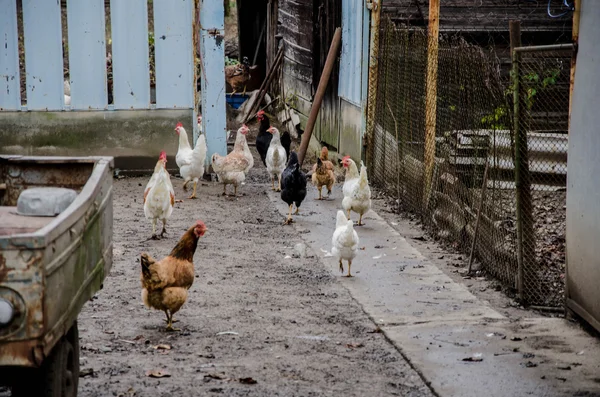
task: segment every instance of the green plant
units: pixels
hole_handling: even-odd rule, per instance
[[[236,65],[240,63],[237,59],[233,58],[229,58],[228,56],[225,56],[225,66]]]
[[[486,128],[497,130],[504,130],[509,128],[503,123],[506,119],[507,115],[507,111],[506,106],[502,105],[504,106],[497,107],[492,114],[486,115],[482,117],[481,121],[482,125]]]

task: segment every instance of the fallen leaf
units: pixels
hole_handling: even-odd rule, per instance
[[[239,333],[232,331],[222,331],[224,332],[219,332],[216,334],[217,336],[224,335],[239,335]]]
[[[170,350],[173,348],[169,345],[165,344],[160,344],[152,347],[155,349],[158,350]]]
[[[349,343],[345,345],[347,346],[345,347],[350,348],[359,348],[365,346],[361,343]]]
[[[569,365],[560,365],[556,367],[559,369],[562,370],[571,370],[571,366]]]
[[[245,384],[256,384],[257,382],[257,381],[250,377],[246,377],[244,378],[240,378],[238,379],[240,383]]]
[[[377,325],[375,329],[371,331],[367,331],[367,333],[381,333],[382,331],[380,327],[378,326]]]
[[[469,362],[479,362],[483,361],[483,358],[481,357],[465,357],[467,358],[463,358],[462,361]]]
[[[106,330],[102,332],[105,332],[103,333],[110,334],[114,334],[114,331]]]
[[[211,373],[204,375],[205,380],[206,379],[211,379],[224,380],[228,379],[226,375],[223,373]]]
[[[522,338],[513,336],[513,337],[510,338],[511,341],[522,341]]]
[[[171,375],[170,373],[165,370],[150,370],[146,372],[146,377],[157,378],[170,377]]]
[[[367,248],[364,246],[359,248],[360,250],[364,250]]]
[[[93,369],[94,368],[88,368],[80,370],[79,375],[80,379],[81,378],[88,376],[92,376],[94,372]]]

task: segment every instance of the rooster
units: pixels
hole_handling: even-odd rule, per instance
[[[342,206],[347,213],[347,218],[350,219],[351,210],[359,214],[358,226],[364,225],[362,222],[363,215],[369,211],[371,207],[371,194],[368,182],[366,167],[364,165],[361,160],[361,170],[359,175],[355,162],[348,156],[343,158],[342,164],[347,169],[346,174],[346,179],[343,188],[344,197],[342,202]]]
[[[161,237],[166,233],[166,225],[167,219],[171,216],[175,200],[173,187],[170,180],[170,176],[166,169],[167,160],[165,151],[162,151],[156,164],[153,174],[144,191],[144,211],[146,218],[152,220],[152,239],[158,239],[156,232],[156,224],[159,219],[163,222]]]
[[[203,177],[207,150],[206,141],[204,134],[199,135],[194,149],[192,151],[188,138],[187,133],[182,124],[183,123],[177,123],[175,130],[179,137],[179,147],[176,156],[176,162],[180,170],[180,173],[184,180],[183,188],[187,192],[187,186],[190,182],[194,182],[193,192],[189,199],[196,199],[196,191],[198,180]],[[201,116],[199,116],[199,121],[201,120]]]
[[[342,274],[344,270],[342,260],[346,260],[348,263],[348,272],[346,277],[352,277],[351,270],[352,261],[355,257],[358,249],[359,239],[357,234],[353,227],[353,222],[347,219],[343,211],[338,209],[336,220],[336,228],[332,237],[332,254],[339,262],[339,269]]]
[[[178,331],[179,329],[173,328],[173,315],[178,312],[187,299],[188,289],[192,286],[194,279],[194,268],[193,259],[199,238],[203,236],[208,229],[202,221],[198,221],[186,231],[168,256],[159,261],[154,260],[148,253],[141,253],[141,266],[142,300],[147,307],[166,312],[167,331]]]
[[[270,127],[267,131],[272,134],[272,137],[266,157],[266,162],[267,170],[272,182],[272,190],[281,191],[282,187],[281,181],[282,177],[282,173],[286,167],[287,157],[284,149],[280,141],[280,134],[278,129],[274,127]],[[278,180],[278,188],[274,187],[275,176]]]
[[[296,208],[295,214],[299,214],[299,209],[302,202],[306,196],[306,175],[301,171],[296,152],[291,152],[290,159],[287,166],[283,172],[281,179],[282,180],[281,199],[289,205],[289,213],[284,225],[289,224],[293,222],[292,215],[292,206],[295,202]]]
[[[257,65],[251,66],[250,65],[247,57],[243,57],[242,62],[238,64],[225,66],[225,75],[227,83],[233,88],[232,96],[234,94],[242,88],[243,88],[243,96],[246,92],[246,85],[250,80],[251,76],[249,71],[256,69]]]
[[[243,132],[245,127],[241,127],[238,131],[232,152],[230,152],[226,157],[221,156],[217,153],[213,153],[211,160],[213,167],[213,169],[218,176],[219,182],[223,183],[223,195],[226,195],[226,187],[229,183],[234,185],[234,196],[237,196],[237,188],[245,179],[245,171],[248,167],[249,163],[245,155],[243,142],[245,139]]]
[[[271,127],[269,118],[262,109],[257,114],[257,118],[260,122],[259,131],[257,135],[256,142],[256,147],[259,154],[262,160],[264,165],[266,166],[266,157],[269,146],[273,135],[269,133],[268,130]],[[291,138],[290,134],[286,131],[280,136],[280,141],[286,152],[286,158],[289,158],[290,151],[291,145]]]

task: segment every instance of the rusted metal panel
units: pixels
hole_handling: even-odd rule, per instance
[[[21,235],[0,236],[0,298],[10,301],[15,310],[17,318],[12,322],[13,326],[0,330],[0,365],[39,366],[44,357],[48,355],[55,344],[69,329],[82,307],[99,289],[112,264],[112,179],[113,163],[112,158],[46,158],[42,162],[29,157],[0,157],[0,179],[4,179],[10,172],[16,176],[7,183],[9,194],[12,189],[18,190],[36,177],[41,179],[45,169],[54,176],[53,181],[59,185],[62,179],[80,191],[77,198],[65,211],[37,230]],[[80,176],[69,179],[68,173],[61,170],[66,164],[73,174],[87,175],[87,179]],[[19,168],[28,169],[28,172],[16,173]]]

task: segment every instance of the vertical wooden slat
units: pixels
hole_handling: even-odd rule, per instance
[[[28,110],[62,110],[64,101],[63,80],[63,57],[62,46],[61,13],[60,3],[55,0],[22,0],[23,12],[26,78],[27,106]]]
[[[193,4],[192,0],[153,0],[154,14],[155,56],[156,84],[156,108],[194,108],[193,55],[192,28]]]
[[[107,105],[106,70],[105,22],[104,5],[104,0],[67,0],[68,42],[71,94],[71,109],[105,109]]]
[[[111,14],[113,85],[114,109],[142,109],[150,107],[150,86],[148,32],[148,13],[146,0],[110,0]]]
[[[12,0],[0,0],[0,33],[0,110],[19,110],[21,105],[20,92],[20,83],[19,62],[18,39],[17,16],[16,1]]]
[[[225,92],[224,59],[224,10],[222,1],[200,1],[200,13],[201,35],[200,39],[203,71],[202,76],[202,98],[203,130],[206,134],[207,142],[207,157],[211,158],[213,153],[227,155],[226,135]]]
[[[363,39],[363,14],[364,6],[362,0],[350,0],[342,2],[342,53],[340,63],[340,81],[345,82],[339,85],[337,94],[357,106],[361,105],[361,79]]]

